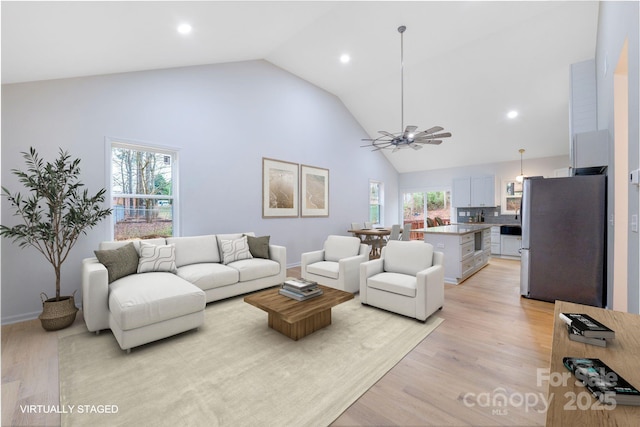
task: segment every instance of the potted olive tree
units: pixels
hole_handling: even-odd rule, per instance
[[[79,237],[111,213],[111,209],[102,209],[106,189],[101,189],[97,194],[90,196],[79,180],[80,172],[80,159],[72,159],[68,152],[59,149],[59,156],[52,162],[44,162],[32,146],[28,152],[22,152],[27,167],[26,171],[12,169],[11,171],[29,192],[23,196],[20,192],[12,193],[3,186],[2,195],[7,198],[16,216],[20,218],[22,223],[14,226],[0,225],[0,235],[11,239],[21,247],[32,247],[44,255],[53,267],[55,274],[55,298],[50,298],[42,292],[43,312],[39,317],[44,329],[49,330],[63,329],[74,322],[77,310],[73,296],[60,296],[61,268]]]

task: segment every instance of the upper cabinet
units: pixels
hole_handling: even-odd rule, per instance
[[[471,177],[457,178],[453,180],[452,191],[452,203],[453,207],[494,207],[497,205],[496,200],[496,181],[495,176],[482,176],[478,177]]]

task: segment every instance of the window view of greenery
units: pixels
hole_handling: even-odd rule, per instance
[[[450,224],[450,212],[451,206],[450,191],[434,191],[428,192],[403,193],[403,222],[406,224],[410,223],[412,229],[423,228],[426,226],[436,226],[442,224]]]
[[[173,156],[165,153],[149,151],[141,151],[122,145],[112,144],[112,204],[114,219],[114,240],[122,240],[140,238],[169,237],[173,235],[173,219],[174,195],[172,190],[173,164]]]
[[[381,224],[381,215],[380,217],[382,203],[381,198],[381,189],[382,183],[378,182],[370,182],[370,195],[369,193],[370,204],[369,221],[375,224]]]

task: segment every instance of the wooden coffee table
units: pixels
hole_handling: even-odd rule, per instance
[[[318,285],[324,291],[322,295],[303,301],[298,301],[279,294],[279,288],[274,288],[247,296],[244,301],[268,313],[268,327],[278,331],[296,341],[318,330],[331,324],[331,308],[339,304],[354,298],[354,294],[325,286]]]

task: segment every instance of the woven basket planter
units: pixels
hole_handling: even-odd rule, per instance
[[[62,297],[58,300],[55,298],[48,298],[46,294],[41,293],[41,297],[43,304],[43,310],[39,318],[44,329],[48,331],[54,331],[66,328],[74,322],[78,310],[75,304],[74,296],[75,294],[75,290],[73,296],[66,296]]]

